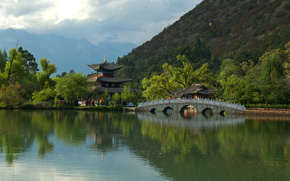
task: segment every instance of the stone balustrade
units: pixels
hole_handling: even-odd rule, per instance
[[[159,100],[147,102],[143,102],[138,104],[137,110],[144,111],[150,111],[154,109],[158,111],[165,111],[163,110],[167,108],[171,108],[177,111],[181,111],[181,110],[184,106],[188,106],[190,105],[194,107],[198,111],[196,112],[201,112],[205,109],[212,109],[215,113],[216,111],[237,112],[242,112],[245,110],[245,106],[238,104],[220,101],[209,99],[199,99],[193,98],[191,99],[169,99]]]

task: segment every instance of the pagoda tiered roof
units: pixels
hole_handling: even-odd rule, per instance
[[[124,89],[124,88],[121,87],[119,88],[103,87],[97,87],[95,90],[99,92],[103,92],[107,91],[109,93],[116,93],[114,92],[118,93],[122,93]]]
[[[113,63],[103,62],[105,63],[96,64],[88,65],[89,67],[97,71],[98,70],[102,69],[111,71],[120,69],[121,68],[125,66],[123,65],[121,65]]]
[[[127,78],[115,77],[97,77],[97,75],[93,75],[93,76],[88,77],[88,82],[92,82],[91,83],[98,81],[108,83],[122,83],[131,81],[132,79]]]
[[[114,92],[118,93],[122,93],[124,90],[124,88],[122,87],[115,88],[111,87],[94,87],[94,90],[98,92],[105,92],[105,91],[109,93],[116,93]],[[132,92],[136,92],[139,90],[130,88],[130,91]]]

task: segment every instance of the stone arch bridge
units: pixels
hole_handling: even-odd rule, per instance
[[[222,114],[223,112],[232,113],[243,113],[245,110],[245,106],[226,102],[222,102],[209,99],[167,99],[165,100],[160,100],[142,103],[139,103],[137,109],[136,107],[136,111],[159,112],[167,112],[167,110],[171,109],[175,112],[182,112],[189,106],[193,106],[195,109],[197,113],[203,113],[208,110],[212,110],[214,113],[218,113]]]

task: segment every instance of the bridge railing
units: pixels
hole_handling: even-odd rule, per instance
[[[167,104],[174,103],[191,103],[206,104],[218,106],[235,109],[240,110],[245,110],[245,108],[243,105],[226,102],[218,101],[210,99],[199,99],[193,98],[191,99],[169,99],[159,100],[147,102],[143,102],[138,104],[138,107],[143,107],[157,105]]]

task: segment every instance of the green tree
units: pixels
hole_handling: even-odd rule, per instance
[[[37,82],[40,87],[44,87],[42,86],[47,85],[51,86],[53,85],[53,81],[50,78],[51,74],[56,73],[56,69],[55,65],[45,58],[41,58],[40,61],[40,63],[42,71],[37,73]]]
[[[29,50],[23,50],[22,46],[21,48],[20,46],[17,51],[18,52],[22,55],[22,58],[24,65],[26,71],[33,74],[36,74],[37,71],[39,71],[37,62],[36,61],[33,55],[29,52],[27,51]]]
[[[6,62],[6,61],[3,54],[1,50],[0,51],[0,71],[3,72],[5,68]]]
[[[51,74],[56,73],[56,69],[55,65],[45,58],[41,58],[40,60],[40,64],[43,72],[47,74],[48,78]]]
[[[3,73],[0,77],[6,77],[6,83],[11,84],[19,84],[25,91],[25,97],[26,99],[30,99],[32,94],[37,88],[36,82],[36,78],[35,74],[32,74],[27,71],[25,71],[24,62],[21,53],[15,50],[16,49],[11,49],[9,52],[9,57],[7,62]],[[0,78],[0,83],[3,83],[2,78]],[[4,53],[4,59],[6,60]]]
[[[5,74],[0,72],[0,85],[2,85],[6,83],[8,82],[6,82],[7,78]]]
[[[5,73],[7,76],[7,82],[9,83],[13,83],[17,82],[18,79],[22,76],[24,76],[25,68],[24,69],[22,58],[20,53],[15,50],[17,49],[12,48],[9,52],[9,58],[6,64],[5,69]]]
[[[262,60],[262,67],[261,71],[263,80],[266,81],[275,80],[280,78],[284,76],[284,72],[283,61],[280,57],[279,55],[275,54],[271,54],[266,57],[266,58]]]
[[[56,94],[55,90],[54,90],[51,88],[47,87],[47,88],[40,90],[39,92],[35,91],[32,95],[32,99],[36,102],[42,102],[53,101],[55,98]]]
[[[3,57],[5,62],[9,61],[8,60],[8,55],[6,49],[4,49],[3,52]]]
[[[133,101],[135,97],[135,96],[134,92],[131,91],[129,86],[124,86],[123,92],[121,93],[121,97],[122,101],[127,101],[125,102]]]
[[[145,90],[143,91],[142,95],[148,100],[153,100],[163,98],[168,98],[171,92],[181,88],[185,89],[195,83],[203,83],[209,85],[214,85],[215,81],[214,77],[209,73],[208,64],[204,64],[204,65],[195,71],[186,56],[179,55],[176,59],[182,62],[182,67],[177,67],[167,64],[168,63],[163,64],[163,73],[159,75],[153,74],[150,79],[144,78],[142,81],[142,85]]]
[[[2,86],[0,89],[0,100],[1,104],[8,105],[8,106],[21,105],[26,100],[23,97],[25,93],[25,90],[22,89],[20,85],[15,85],[11,84],[7,86],[3,85]]]
[[[261,91],[265,98],[267,103],[288,103],[289,101],[289,97],[288,99],[290,89],[289,88],[289,83],[288,85],[284,76],[284,65],[283,67],[284,61],[284,55],[282,54],[277,54],[277,50],[276,52],[273,52],[267,53],[260,58],[261,62],[262,60],[261,67],[261,72],[260,87]]]
[[[116,93],[114,93],[113,97],[112,95],[112,100],[117,104],[119,102],[121,97],[120,94]]]
[[[285,46],[285,50],[286,48],[285,52],[286,60],[283,65],[284,65],[285,71],[286,76],[290,76],[290,42],[288,42]]]
[[[196,70],[195,71],[186,56],[182,55],[178,55],[176,58],[180,61],[182,62],[183,67],[176,67],[169,65],[166,62],[163,66],[163,70],[164,68],[165,72],[169,72],[169,75],[172,80],[176,82],[183,88],[187,88],[193,84],[195,83],[199,83],[203,82],[204,83],[208,82],[212,80],[212,76],[209,73],[208,65],[207,63],[202,65],[203,66]]]
[[[67,74],[63,77],[55,77],[54,80],[56,81],[55,92],[56,90],[56,95],[64,98],[68,103],[73,104],[74,101],[78,98],[85,95],[87,93],[89,84],[88,85],[87,78],[87,77],[79,73],[72,73],[74,74],[68,73],[70,74]]]
[[[153,76],[149,79],[145,78],[142,80],[142,85],[145,90],[142,92],[142,96],[146,98],[148,100],[154,100],[163,98],[167,98],[169,97],[171,92],[178,89],[179,88],[179,84],[173,81],[168,73],[163,73],[160,75],[151,75]]]
[[[107,89],[105,89],[105,92],[100,96],[104,99],[106,106],[108,104],[108,100],[110,96],[110,95],[107,91]]]
[[[221,65],[221,71],[218,78],[220,85],[220,90],[219,95],[222,95],[222,98],[226,100],[240,100],[240,96],[244,93],[242,93],[244,86],[244,82],[242,78],[241,80],[241,73],[242,71],[239,65],[234,60],[230,59],[224,59]]]

